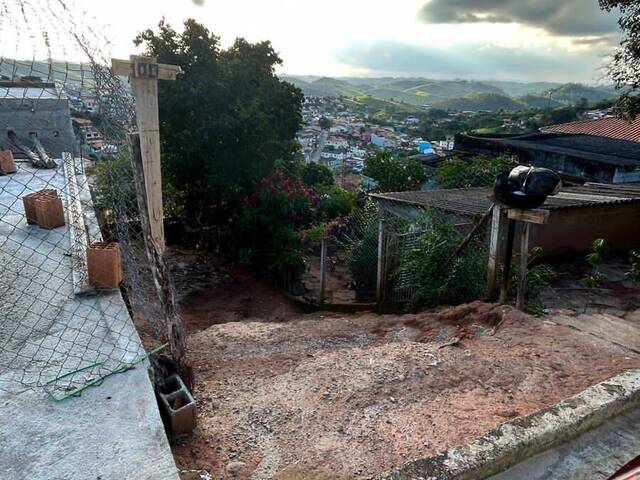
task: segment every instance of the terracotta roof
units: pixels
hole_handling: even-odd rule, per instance
[[[553,125],[541,128],[542,132],[549,132],[575,134],[581,134],[606,137],[615,139],[640,142],[640,115],[632,122],[614,117],[609,117],[593,120],[585,120]]]

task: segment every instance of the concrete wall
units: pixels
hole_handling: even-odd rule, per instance
[[[68,100],[62,96],[61,98],[4,98],[0,103],[0,147],[9,148],[7,134],[8,130],[14,130],[19,138],[26,146],[31,148],[32,144],[29,140],[29,133],[36,132],[38,138],[49,155],[55,158],[60,158],[61,152],[65,151],[77,153],[77,141],[72,126]]]
[[[532,226],[530,241],[530,245],[543,247],[545,256],[562,256],[587,252],[590,248],[593,240],[597,238],[604,238],[612,251],[625,252],[631,248],[640,247],[640,204],[619,204],[617,205],[607,205],[552,211],[548,224]]]

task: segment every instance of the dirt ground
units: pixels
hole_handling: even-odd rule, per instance
[[[176,461],[182,469],[207,471],[211,479],[337,479],[368,478],[400,465],[469,441],[505,421],[534,412],[627,369],[640,367],[640,355],[588,334],[514,311],[508,307],[476,303],[434,313],[398,316],[372,314],[306,314],[252,281],[221,284],[184,299],[182,310],[189,329],[188,354],[195,373],[199,425],[192,435],[172,440]]]

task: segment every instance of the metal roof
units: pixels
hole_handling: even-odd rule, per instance
[[[506,138],[498,140],[506,145],[563,154],[618,166],[625,166],[636,167],[640,166],[640,145],[636,142],[614,139],[606,137],[580,134],[534,134],[511,138]]]
[[[479,187],[471,188],[424,191],[396,192],[369,195],[379,201],[399,204],[410,205],[420,208],[430,207],[468,215],[482,215],[491,206],[492,188]],[[588,183],[583,186],[566,186],[555,196],[548,197],[542,208],[550,210],[557,210],[604,205],[610,205],[626,203],[640,203],[640,184],[626,184],[616,185]]]
[[[18,87],[15,86],[11,87],[0,87],[0,100],[15,99],[28,99],[32,100],[45,99],[67,99],[66,95],[55,88],[47,87],[49,88],[39,87]]]

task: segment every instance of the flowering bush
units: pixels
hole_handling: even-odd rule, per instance
[[[241,259],[261,269],[271,271],[302,265],[301,253],[302,243],[301,232],[303,228],[310,225],[313,219],[313,208],[318,201],[314,191],[306,187],[299,178],[290,179],[278,171],[253,184],[253,192],[244,199],[242,212],[237,220],[237,239],[239,243]]]

